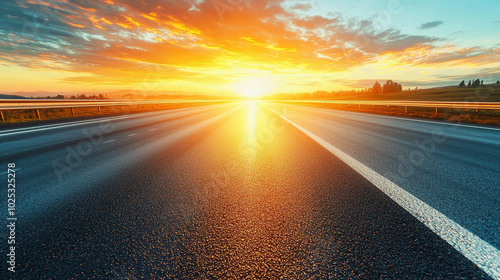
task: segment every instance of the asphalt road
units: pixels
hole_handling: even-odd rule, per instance
[[[405,118],[291,105],[267,105],[278,113],[287,117],[361,162],[395,183],[496,247],[500,249],[500,128],[496,127],[465,124],[458,125],[451,123],[421,119]]]
[[[6,262],[8,230],[1,231],[2,279],[490,279],[485,272],[348,165],[280,116],[284,116],[330,142],[385,176],[392,170],[395,177],[389,179],[498,248],[498,164],[498,130],[477,130],[475,137],[463,133],[466,128],[448,131],[449,127],[335,111],[249,102],[213,105],[87,121],[21,128],[0,131],[0,156],[2,188],[7,188],[7,162],[16,163],[16,273],[10,273]],[[434,150],[408,174],[394,171],[399,168],[392,157],[411,152],[414,139],[425,139],[434,125],[448,132],[445,142],[436,143]],[[7,209],[7,191],[4,199],[0,199],[0,209]]]

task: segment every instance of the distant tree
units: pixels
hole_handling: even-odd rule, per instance
[[[471,87],[471,81],[470,79],[467,86],[470,87]]]
[[[483,85],[483,80],[481,80],[481,85]]]
[[[380,83],[377,82],[379,81],[376,81],[373,86],[371,90],[373,94],[380,94],[382,92],[382,88],[380,84]]]
[[[496,80],[498,81],[495,83],[500,84],[500,80]]]
[[[459,85],[459,87],[465,87],[465,81],[463,80]]]
[[[383,86],[382,88],[382,92],[385,93],[401,92],[402,90],[402,85],[398,83],[394,83],[392,80],[388,80]]]
[[[473,84],[472,82],[472,87],[479,87],[481,83],[482,82],[478,79],[476,80],[474,80]]]

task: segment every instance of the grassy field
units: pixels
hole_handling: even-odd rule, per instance
[[[488,110],[464,110],[439,108],[437,115],[434,108],[412,107],[408,107],[408,111],[406,114],[404,107],[389,106],[391,107],[383,106],[359,105],[343,105],[319,103],[300,103],[300,105],[307,106],[331,109],[351,111],[378,114],[429,119],[449,121],[459,123],[470,123],[490,125],[500,126],[500,111]],[[299,105],[296,103],[289,103],[295,105]]]
[[[44,109],[40,109],[40,118],[38,118],[36,111],[32,109],[28,110],[2,110],[5,121],[0,121],[0,125],[5,124],[18,123],[36,121],[41,121],[59,119],[81,117],[99,116],[114,115],[135,113],[142,112],[156,111],[188,107],[201,106],[209,103],[201,103],[198,105],[188,105],[180,103],[177,104],[173,104],[169,107],[157,105],[141,105],[139,109],[138,105],[123,106],[123,112],[121,106],[117,106],[101,107],[101,111],[96,107],[74,108],[75,115],[73,116],[70,108]]]
[[[393,101],[397,100],[412,101],[443,101],[466,102],[500,102],[500,84],[491,84],[476,88],[469,88],[447,87],[399,92],[375,95],[356,95],[340,96],[322,100],[334,100]],[[302,105],[334,109],[354,111],[378,114],[423,118],[456,122],[483,124],[500,126],[500,111],[494,110],[473,110],[439,109],[437,114],[434,108],[409,107],[407,114],[404,107],[395,107],[363,105],[362,106],[354,105],[349,106],[345,105],[308,103]]]
[[[329,100],[348,100],[381,101],[399,100],[414,101],[445,101],[468,102],[500,102],[500,84],[491,84],[476,88],[468,88],[448,87],[416,90],[374,95],[346,95],[325,99],[318,99],[314,101]],[[500,112],[488,110],[461,110],[439,109],[437,115],[434,108],[421,108],[411,107],[406,114],[403,107],[371,106],[364,106],[352,105],[352,106],[329,104],[312,104],[308,103],[303,105],[335,109],[390,115],[424,118],[457,122],[473,123],[493,125],[500,125]],[[32,121],[46,120],[68,118],[72,118],[71,109],[48,109],[40,110],[40,119],[37,118],[36,110],[2,110],[5,121],[0,120],[0,124],[16,123]],[[120,106],[108,107],[101,107],[100,113],[96,107],[82,108],[75,108],[75,117],[124,114],[130,113],[163,110],[168,109],[158,106],[154,107],[150,105],[139,108],[136,105],[132,106],[123,106],[123,112]],[[186,105],[178,104],[174,108],[184,107]]]
[[[389,93],[374,95],[356,95],[340,96],[333,98],[328,98],[328,100],[396,100],[419,101],[450,101],[481,102],[500,102],[500,84],[490,84],[475,88],[469,88],[447,87],[406,91],[395,93]]]

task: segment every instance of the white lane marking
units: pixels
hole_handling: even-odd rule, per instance
[[[96,123],[106,121],[118,120],[139,117],[151,115],[167,113],[172,113],[169,111],[165,112],[165,111],[157,111],[153,112],[140,113],[131,115],[110,117],[104,118],[100,118],[93,120],[88,120],[76,121],[69,123],[44,125],[44,126],[33,128],[24,128],[12,129],[8,130],[4,133],[0,130],[0,137],[5,136],[19,134],[34,132],[54,129],[75,126]],[[184,112],[184,110],[199,109],[199,107],[190,107],[186,108],[181,108]],[[181,110],[177,110],[177,112],[181,111]]]
[[[3,171],[5,172],[0,173],[0,176],[8,173],[8,171]],[[14,168],[13,170],[17,172],[18,171],[22,168]]]
[[[127,135],[127,137],[131,137],[137,135],[137,133],[135,133]]]
[[[104,141],[102,144],[112,143],[111,142],[117,141],[114,139],[110,139],[112,140]]]
[[[67,127],[83,125],[97,123],[107,121],[126,119],[136,117],[146,116],[151,114],[152,115],[159,112],[152,112],[152,113],[129,116],[125,116],[106,118],[100,118],[95,120],[76,123],[72,123],[56,125],[53,125],[41,127],[30,129],[26,129],[19,131],[15,131],[11,132],[9,131],[5,133],[0,133],[0,137],[4,136],[11,135],[26,133],[40,131],[48,130]]]
[[[407,117],[408,118],[400,117],[389,116],[374,114],[367,113],[353,112],[349,111],[347,112],[362,114],[367,114],[374,115],[378,117],[385,118],[400,120],[404,120],[416,122],[428,123],[440,125],[446,125],[459,127],[463,127],[481,129],[500,131],[500,128],[487,127],[479,126],[469,125],[458,123],[445,122],[445,121],[441,122],[424,120],[415,119]],[[325,109],[328,110],[332,110],[330,109]]]
[[[158,128],[153,128],[149,129],[149,131],[153,131],[157,129]]]
[[[500,279],[500,251],[487,242],[483,240],[416,197],[406,191],[399,186],[337,148],[316,135],[281,115],[279,116],[285,120],[314,140],[348,165],[378,188],[429,228],[489,275],[495,279]]]

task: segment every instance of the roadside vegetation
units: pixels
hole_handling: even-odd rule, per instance
[[[168,106],[165,104],[160,105],[158,104],[153,105],[151,104],[145,105],[107,106],[97,107],[91,107],[75,108],[73,109],[74,115],[73,114],[71,108],[63,108],[39,109],[40,118],[38,119],[37,110],[33,109],[25,110],[2,110],[4,122],[0,118],[0,125],[5,124],[51,120],[69,118],[77,118],[97,116],[128,114],[134,113],[156,111],[189,107],[206,105],[209,103],[185,103],[187,104],[179,103],[173,103]]]
[[[439,108],[437,115],[435,108],[409,107],[406,113],[404,107],[389,106],[381,106],[345,104],[344,105],[319,103],[317,101],[326,100],[324,101],[333,100],[340,101],[344,100],[357,101],[405,101],[456,102],[469,102],[472,104],[480,102],[500,102],[500,82],[492,84],[484,84],[479,80],[471,80],[469,87],[465,81],[457,86],[442,87],[429,89],[397,90],[389,92],[383,90],[383,85],[376,83],[374,87],[363,90],[346,92],[330,92],[332,93],[320,92],[292,96],[287,100],[310,100],[316,102],[306,103],[301,103],[301,105],[311,106],[334,109],[354,111],[378,114],[423,118],[456,122],[471,123],[493,125],[500,125],[500,111],[496,110],[463,110]],[[277,95],[275,100],[286,102],[286,100]],[[389,80],[386,84],[396,84]],[[271,97],[266,99],[273,100]]]
[[[289,102],[290,104],[340,110],[377,114],[397,116],[421,118],[437,120],[441,120],[459,123],[469,123],[491,125],[495,125],[500,126],[500,111],[492,110],[467,110],[453,109],[439,108],[437,115],[435,109],[436,108],[414,107],[408,107],[408,112],[405,112],[405,107],[395,106],[366,105],[344,104],[345,105],[312,102],[310,103],[303,103]],[[280,102],[287,103],[286,101],[282,101]]]

